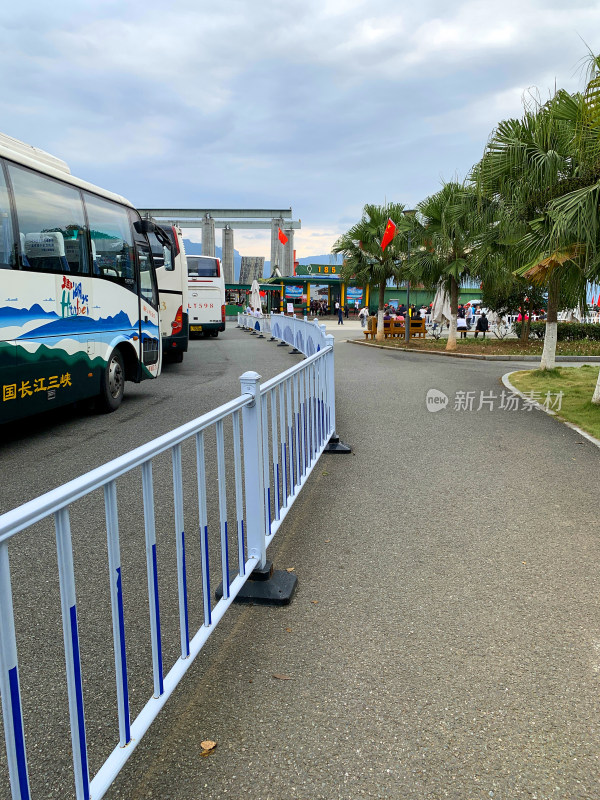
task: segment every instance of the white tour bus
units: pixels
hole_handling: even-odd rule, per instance
[[[154,226],[149,220],[142,220],[131,204],[123,198],[72,176],[66,162],[0,133],[0,280],[3,294],[0,303],[0,375],[1,399],[0,422],[7,422],[85,398],[96,397],[102,410],[112,411],[120,405],[126,380],[139,381],[160,375],[161,356],[157,281],[147,234]]]
[[[181,229],[175,225],[161,225],[159,229],[148,234],[153,254],[157,278],[159,294],[161,334],[163,360],[178,363],[182,362],[184,353],[188,350],[189,331],[188,320],[188,281],[186,255]],[[161,231],[168,237],[167,243],[161,235]]]
[[[225,330],[225,284],[220,259],[214,257],[198,255],[187,255],[188,277],[188,302],[190,339],[199,334],[204,337],[212,336],[216,337],[221,332]]]

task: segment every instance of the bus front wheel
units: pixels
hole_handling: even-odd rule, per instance
[[[111,353],[104,371],[102,375],[99,403],[100,410],[105,413],[111,412],[117,409],[121,403],[124,393],[125,372],[123,358],[119,350],[115,349]]]

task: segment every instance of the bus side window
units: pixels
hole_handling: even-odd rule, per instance
[[[158,307],[158,293],[154,270],[157,266],[156,260],[150,246],[149,237],[137,231],[135,224],[139,219],[135,213],[130,210],[131,225],[132,229],[139,261],[140,291],[141,296],[149,303],[156,308]],[[155,240],[157,238],[152,234]]]
[[[92,246],[94,273],[106,279],[116,281],[137,294],[137,284],[133,253],[133,243],[127,210],[113,202],[85,192],[84,198],[88,216]]]
[[[78,189],[24,167],[7,163],[8,174],[12,183],[18,224],[21,262],[22,269],[38,271],[67,272],[78,274],[89,274],[87,238],[81,194]]]
[[[163,267],[167,271],[174,271],[174,262],[172,256],[172,249],[159,243],[158,239],[154,233],[149,233],[148,238],[150,245],[155,268],[156,269]]]
[[[2,167],[0,164],[0,269],[10,269],[15,267],[15,247],[8,193]]]

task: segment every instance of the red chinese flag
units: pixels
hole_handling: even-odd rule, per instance
[[[287,244],[288,240],[288,238],[279,227],[278,232],[278,236],[279,240],[283,245]]]
[[[389,218],[388,220],[381,243],[382,250],[384,250],[394,237],[396,233],[396,226],[394,222]]]

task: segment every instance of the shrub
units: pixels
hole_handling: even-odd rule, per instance
[[[592,323],[564,322],[557,322],[557,341],[579,341],[583,340],[600,341],[600,325]],[[546,323],[542,321],[533,321],[530,327],[530,335],[543,339],[545,334],[545,327]],[[520,337],[523,322],[516,322],[514,326],[517,337]]]

